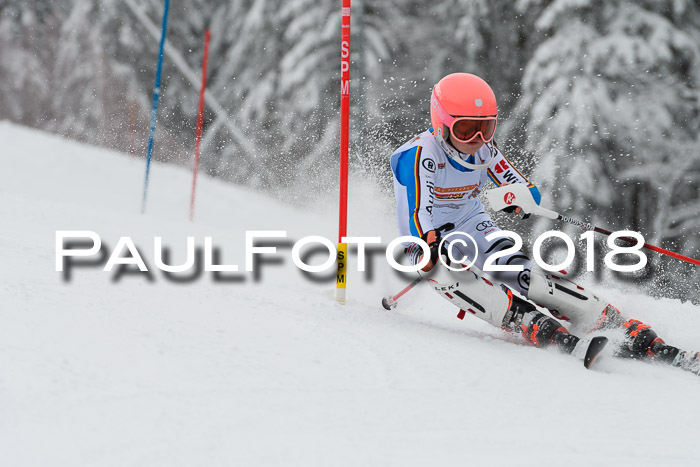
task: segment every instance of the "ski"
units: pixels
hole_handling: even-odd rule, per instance
[[[583,361],[585,368],[590,370],[595,363],[608,342],[608,338],[603,336],[597,336],[592,338],[587,348]]]
[[[671,363],[672,366],[677,367],[684,370],[689,372],[697,376],[700,376],[700,352],[685,351],[681,350],[674,359]]]
[[[659,362],[667,364],[689,372],[696,375],[700,375],[700,352],[682,350],[676,347],[666,344],[662,339],[657,339],[649,346],[649,352],[653,355],[653,359]]]

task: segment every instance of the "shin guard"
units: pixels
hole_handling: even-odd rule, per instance
[[[510,307],[512,299],[512,292],[494,284],[477,274],[478,269],[455,272],[439,266],[428,274],[420,273],[437,293],[461,309],[459,315],[460,319],[468,312],[477,317],[484,320],[497,327],[502,327],[503,320]]]
[[[587,331],[592,329],[596,326],[601,314],[607,307],[608,303],[582,287],[558,275],[545,272],[535,268],[531,274],[531,280],[528,298],[539,305],[548,309],[553,316],[570,322],[579,329]]]

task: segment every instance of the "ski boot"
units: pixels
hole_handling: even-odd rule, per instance
[[[618,352],[618,356],[637,359],[642,359],[646,358],[686,370],[696,375],[700,375],[700,352],[688,352],[667,344],[647,325],[638,320],[631,319],[621,325],[626,328],[624,343]]]
[[[538,311],[534,305],[516,296],[512,296],[512,304],[504,319],[503,328],[509,331],[521,331],[524,339],[538,347],[546,347],[553,345],[561,352],[583,360],[585,368],[591,368],[609,340],[601,336],[586,339],[582,339],[572,334],[556,320]]]

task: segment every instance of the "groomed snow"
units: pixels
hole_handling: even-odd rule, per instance
[[[456,320],[456,310],[425,287],[416,287],[394,312],[384,311],[379,304],[382,295],[399,290],[405,283],[376,259],[374,282],[351,273],[346,307],[329,298],[335,282],[311,283],[291,264],[289,248],[279,250],[284,264],[264,264],[259,282],[243,274],[244,282],[214,282],[209,272],[185,284],[172,283],[155,269],[150,282],[140,275],[115,276],[96,267],[74,269],[68,282],[55,269],[55,231],[92,229],[112,250],[120,236],[130,236],[153,268],[153,237],[159,235],[176,252],[172,263],[183,262],[186,236],[212,236],[226,263],[243,264],[244,230],[287,230],[290,238],[319,234],[335,241],[337,218],[334,200],[322,201],[304,211],[281,204],[261,194],[200,177],[195,223],[187,221],[191,175],[186,169],[154,163],[146,215],[139,215],[145,161],[0,122],[0,452],[3,466],[22,466],[361,465],[568,465],[700,465],[700,405],[697,400],[700,378],[673,368],[603,357],[594,371],[554,351],[531,348],[475,319]],[[650,323],[668,343],[700,349],[700,309],[692,304],[651,298],[609,287],[602,293],[626,313]],[[391,201],[362,179],[351,181],[350,234],[395,237]]]

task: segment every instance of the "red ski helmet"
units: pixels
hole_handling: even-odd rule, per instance
[[[434,135],[440,145],[450,158],[460,165],[469,170],[482,170],[488,168],[493,158],[493,151],[487,161],[483,160],[479,163],[475,163],[473,156],[467,161],[460,157],[458,151],[445,141],[452,131],[454,139],[460,142],[471,142],[480,135],[484,142],[490,142],[494,136],[498,113],[496,97],[489,85],[482,79],[476,75],[465,73],[454,73],[444,77],[434,86],[431,97],[431,119]]]
[[[454,73],[444,77],[434,86],[431,97],[431,121],[434,132],[439,137],[443,138],[447,137],[444,125],[449,129],[455,117],[471,117],[479,119],[491,118],[496,120],[498,114],[496,97],[491,88],[484,80],[475,75],[467,73]],[[483,135],[485,140],[490,140],[493,135]]]

